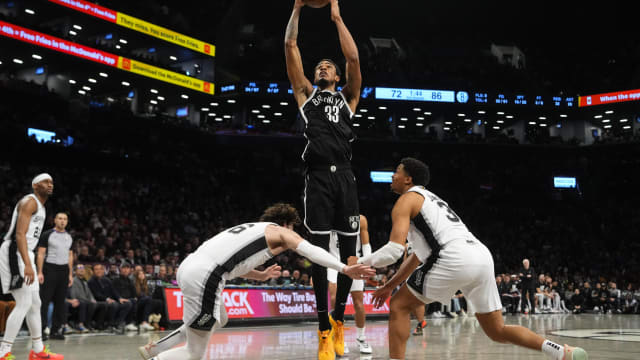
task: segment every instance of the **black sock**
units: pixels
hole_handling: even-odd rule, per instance
[[[331,327],[328,316],[328,291],[327,272],[326,268],[316,264],[312,264],[312,272],[313,286],[316,299],[317,311],[319,323],[319,330],[323,331],[331,329]],[[320,247],[328,251],[329,249],[329,235],[312,235],[312,244]]]

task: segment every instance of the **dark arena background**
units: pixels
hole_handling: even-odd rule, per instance
[[[266,207],[279,201],[293,204],[304,219],[305,162],[300,158],[307,145],[304,120],[295,101],[285,62],[284,38],[294,1],[38,0],[0,0],[0,236],[9,235],[14,208],[39,173],[50,173],[56,187],[46,203],[45,231],[54,227],[56,214],[66,213],[71,239],[73,282],[92,279],[97,264],[129,307],[111,307],[107,300],[94,293],[98,311],[82,315],[71,287],[66,288],[64,325],[55,333],[53,304],[42,303],[44,343],[67,359],[140,359],[139,347],[162,338],[182,325],[183,295],[175,275],[182,261],[208,239],[238,224],[257,221]],[[362,78],[359,104],[350,125],[356,136],[351,164],[357,183],[360,212],[367,217],[372,251],[388,243],[392,226],[391,211],[398,196],[388,189],[400,159],[414,156],[428,165],[432,176],[428,189],[443,198],[476,237],[492,251],[505,324],[522,325],[555,342],[584,348],[592,359],[639,359],[640,355],[640,41],[632,4],[569,2],[461,2],[341,0],[339,10],[357,45]],[[309,260],[288,250],[257,269],[281,265],[281,276],[266,281],[231,279],[220,296],[230,321],[211,335],[204,359],[316,359],[318,345],[316,307]],[[484,332],[463,293],[448,302],[425,305],[426,326],[407,340],[406,359],[544,359],[542,352],[493,342]],[[389,359],[389,302],[375,309],[372,294],[395,275],[401,260],[366,280],[363,301],[367,316],[366,339],[374,352],[362,355],[358,349],[352,299],[347,302],[345,340],[349,359]],[[330,57],[345,72],[345,59],[328,6],[317,9],[306,6],[301,9],[298,42],[306,77],[312,81],[317,61]],[[27,359],[33,341],[25,322],[10,350],[16,359]],[[523,296],[523,259],[536,271],[530,304]],[[10,293],[0,299],[0,333],[16,301]],[[294,229],[305,239],[312,238],[303,224]],[[411,315],[412,333],[418,321]]]

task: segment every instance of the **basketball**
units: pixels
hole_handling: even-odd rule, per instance
[[[329,2],[329,0],[304,0],[305,5],[309,6],[313,8],[321,8],[326,6]]]

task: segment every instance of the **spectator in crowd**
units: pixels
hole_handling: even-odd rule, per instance
[[[156,299],[152,299],[151,293],[150,293],[146,277],[144,273],[140,268],[134,272],[136,298],[137,296],[137,320],[140,325],[140,329],[144,331],[149,331],[157,328],[149,324],[149,320],[151,313],[157,314],[161,313],[162,302]]]
[[[507,312],[511,312],[514,316],[518,310],[518,305],[520,302],[521,297],[515,280],[511,280],[517,275],[506,274],[503,276],[502,289],[499,288],[502,301],[505,307]]]
[[[579,314],[584,312],[585,297],[582,294],[580,288],[575,287],[577,288],[574,289],[574,293],[571,298],[571,302],[573,309],[573,313],[575,314]]]
[[[142,262],[138,262],[135,256],[135,253],[133,249],[128,249],[126,252],[126,256],[124,260],[125,261],[132,265],[138,264]]]
[[[621,298],[622,312],[626,314],[632,314],[637,313],[638,309],[638,303],[639,305],[638,299],[634,298],[634,291],[632,283],[628,283],[626,289],[621,292]]]
[[[89,248],[89,246],[85,245],[81,247],[80,252],[78,256],[78,261],[84,263],[90,263],[94,262],[94,257],[90,255]]]
[[[75,326],[76,331],[85,332],[94,329],[105,329],[104,321],[106,313],[106,302],[97,302],[92,293],[89,287],[87,279],[88,277],[85,269],[85,265],[80,263],[76,267],[74,279],[67,298],[68,308],[72,322]]]
[[[536,290],[535,294],[537,311],[542,312],[550,310],[551,306],[551,296],[546,292],[547,288],[544,274],[539,274],[536,286]]]
[[[120,267],[119,276],[112,280],[113,287],[115,291],[121,299],[125,299],[131,303],[131,310],[124,321],[127,323],[124,330],[131,331],[136,331],[139,329],[135,324],[137,319],[136,315],[137,305],[137,296],[135,287],[129,276],[131,275],[131,265],[125,261]]]
[[[107,304],[107,317],[110,330],[119,334],[123,334],[125,330],[125,321],[132,310],[132,303],[127,299],[121,298],[114,288],[112,282],[105,276],[104,267],[102,264],[96,264],[93,269],[94,275],[89,281],[88,283],[92,293],[97,301],[105,301]]]
[[[614,312],[618,314],[622,313],[621,304],[621,291],[617,288],[617,284],[611,280],[608,284],[607,293],[608,291],[607,303],[608,313]]]
[[[522,308],[525,313],[531,312],[533,315],[535,312],[535,281],[536,275],[534,269],[530,266],[530,262],[527,258],[522,261],[523,266],[520,271],[519,276],[521,281],[522,291],[522,300],[523,304]]]

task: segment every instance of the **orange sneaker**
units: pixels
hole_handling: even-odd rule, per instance
[[[318,360],[335,360],[335,353],[332,338],[333,332],[332,330],[318,331]]]
[[[33,350],[32,349],[29,355],[29,360],[39,360],[43,359],[52,360],[62,360],[64,359],[64,355],[53,353],[49,350],[49,346],[47,345],[46,345],[43,350],[42,352],[37,353]]]
[[[11,354],[11,352],[8,352],[10,353],[6,353],[4,356],[3,355],[0,359],[1,360],[15,360],[15,356]]]
[[[333,342],[335,353],[339,356],[344,356],[345,349],[344,338],[344,325],[343,321],[335,321],[330,314],[329,320],[332,327],[333,335]]]

